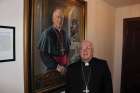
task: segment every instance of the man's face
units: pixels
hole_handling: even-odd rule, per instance
[[[63,21],[64,17],[62,11],[59,9],[58,9],[54,11],[53,16],[53,20],[52,18],[53,22],[53,25],[58,28],[61,28],[63,24]]]
[[[83,61],[90,61],[90,60],[93,56],[92,45],[91,44],[86,42],[87,43],[82,43],[80,49],[80,56]]]

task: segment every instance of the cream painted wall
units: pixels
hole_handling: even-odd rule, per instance
[[[16,28],[16,61],[0,63],[0,93],[24,93],[24,89],[23,72],[23,0],[0,0],[0,12],[1,10],[0,17],[0,25],[9,26],[15,26]]]
[[[88,11],[87,20],[87,35],[86,39],[87,39],[93,42],[94,46],[94,55],[97,57],[105,59],[108,61],[109,66],[111,70],[112,73],[113,71],[113,67],[112,69],[113,64],[113,60],[114,46],[114,38],[115,22],[115,8],[111,6],[102,0],[88,0],[88,9],[87,13]]]
[[[115,46],[114,59],[113,74],[114,72],[113,76],[114,82],[113,80],[114,86],[114,93],[120,93],[121,76],[121,72],[122,58],[122,47],[123,41],[122,43],[123,33],[123,18],[139,17],[140,17],[140,4],[136,4],[138,5],[134,5],[125,7],[118,8],[117,7],[116,12],[115,16],[116,14],[115,23]]]

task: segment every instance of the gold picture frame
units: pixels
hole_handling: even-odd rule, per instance
[[[79,47],[80,41],[85,39],[86,25],[86,21],[87,13],[86,8],[87,10],[87,3],[83,0],[25,0],[24,3],[24,74],[25,88],[25,92],[28,93],[51,93],[65,90],[64,73],[63,75],[54,69],[48,70],[47,69],[46,65],[42,62],[41,53],[40,55],[39,41],[42,36],[41,34],[52,25],[52,20],[53,12],[56,8],[60,8],[63,10],[64,20],[63,25],[63,29],[67,32],[70,42],[68,55],[69,59],[69,63],[65,66],[65,69],[70,64],[78,60],[79,55],[78,54]]]

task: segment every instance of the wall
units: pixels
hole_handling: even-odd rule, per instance
[[[100,58],[106,59],[108,62],[111,72],[113,72],[113,67],[112,69],[113,64],[114,42],[114,37],[115,23],[114,25],[115,21],[115,8],[111,6],[102,0],[88,0],[88,9],[87,13],[88,11],[87,22],[87,36],[86,38],[91,41],[93,42],[94,46],[94,55]]]
[[[1,10],[0,17],[0,25],[11,26],[15,26],[16,28],[16,61],[0,63],[0,93],[24,93],[24,89],[23,72],[23,0],[0,0],[0,12]]]
[[[134,5],[125,7],[117,8],[116,12],[115,25],[115,45],[114,60],[114,65],[113,70],[114,68],[113,72],[114,70],[113,74],[114,72],[113,76],[114,82],[113,80],[114,86],[114,93],[120,93],[121,76],[121,72],[122,58],[122,45],[123,41],[122,43],[123,33],[123,18],[139,17],[140,17],[140,10],[139,12],[140,8],[140,4],[136,4],[138,5]]]

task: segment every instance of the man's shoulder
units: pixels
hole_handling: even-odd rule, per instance
[[[93,63],[98,66],[102,66],[107,65],[107,61],[106,60],[94,57],[93,60],[94,62]]]
[[[76,68],[80,66],[81,65],[80,61],[76,61],[78,62],[73,63],[68,66],[68,68]]]
[[[45,32],[49,33],[54,32],[54,30],[52,26],[51,26],[45,30],[47,31]]]
[[[106,62],[106,60],[95,57],[94,56],[93,60],[99,63]]]
[[[42,31],[42,34],[47,35],[51,35],[49,34],[54,33],[54,31],[52,27],[52,26],[48,28],[47,28]]]

